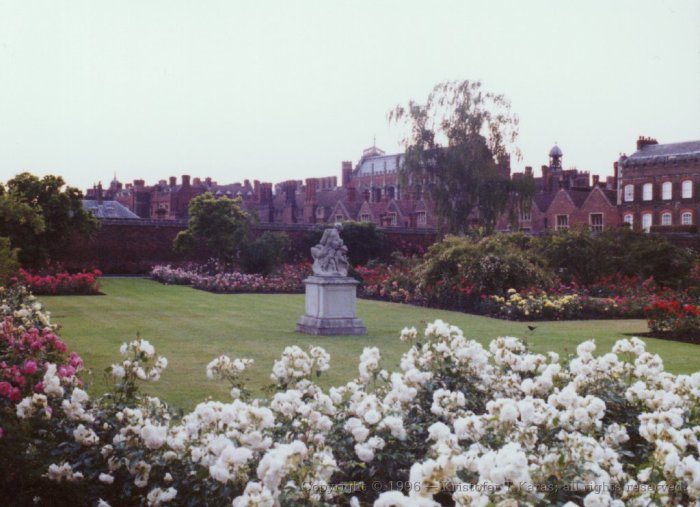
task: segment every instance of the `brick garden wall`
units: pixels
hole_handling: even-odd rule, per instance
[[[108,219],[102,221],[102,227],[95,237],[89,240],[74,238],[70,247],[58,261],[72,271],[95,267],[107,274],[146,274],[155,264],[174,263],[183,260],[172,252],[173,241],[178,232],[185,229],[187,225],[187,221],[127,220]],[[393,248],[408,253],[421,253],[435,241],[435,232],[423,229],[392,228],[384,230]],[[254,228],[254,233],[261,234],[267,230],[287,233],[293,246],[305,244],[305,239],[316,226],[303,224],[260,224]],[[204,256],[199,254],[200,260],[205,260]]]

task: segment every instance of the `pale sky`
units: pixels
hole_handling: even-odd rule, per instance
[[[386,112],[409,99],[424,100],[433,85],[443,80],[480,79],[485,89],[506,95],[520,120],[518,141],[524,159],[512,163],[514,170],[546,164],[548,151],[556,141],[563,150],[564,164],[608,176],[620,152],[633,153],[637,135],[655,136],[661,143],[700,140],[700,1],[649,0],[601,1],[310,1],[0,0],[0,180],[5,181],[21,171],[60,174],[72,185],[84,189],[100,180],[107,185],[115,172],[122,183],[143,177],[149,185],[169,176],[211,177],[221,183],[258,179],[271,182],[339,174],[342,160],[357,160],[376,135],[376,145],[390,153],[401,152],[398,129],[387,124]]]

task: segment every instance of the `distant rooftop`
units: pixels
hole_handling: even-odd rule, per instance
[[[98,218],[108,218],[131,219],[140,219],[140,217],[118,202],[117,201],[109,200],[102,201],[83,199],[82,201],[83,209],[91,213]]]
[[[660,144],[646,144],[634,153],[622,161],[622,166],[633,165],[643,165],[657,163],[688,160],[700,159],[700,140],[676,143]]]

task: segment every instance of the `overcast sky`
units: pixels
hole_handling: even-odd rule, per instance
[[[513,161],[514,170],[545,164],[550,147],[557,141],[564,154],[564,164],[607,176],[620,152],[633,153],[637,135],[653,135],[662,143],[700,139],[700,1],[642,0],[618,1],[330,1],[121,1],[0,0],[0,179],[4,181],[21,171],[62,174],[69,184],[85,189],[98,181],[108,183],[115,173],[122,182],[144,177],[149,184],[172,175],[210,176],[222,184],[252,178],[273,181],[339,174],[342,160],[357,162],[363,149],[373,143],[390,153],[401,151],[398,129],[387,124],[386,114],[391,108],[410,99],[423,100],[434,84],[444,80],[480,79],[485,89],[506,95],[519,118],[522,161]]]

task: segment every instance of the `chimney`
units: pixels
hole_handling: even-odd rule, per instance
[[[370,199],[370,193],[369,189],[365,189],[362,193],[363,199],[365,201],[369,201]]]
[[[351,186],[347,188],[347,198],[348,202],[355,202],[357,198],[357,192],[355,187]]]
[[[614,172],[614,176],[613,174],[614,182],[614,187],[617,188],[619,173],[619,166],[617,161],[613,163]]]
[[[199,177],[195,177],[193,180],[193,184],[196,186],[201,186],[201,179]]]
[[[174,187],[176,184],[176,177],[172,176],[169,179],[169,185],[170,187]]]
[[[525,174],[529,176],[532,176],[533,172],[533,170],[532,166],[526,166],[525,169]]]
[[[101,182],[99,182],[97,188],[97,199],[98,203],[102,203],[103,201],[103,188]]]
[[[145,180],[139,179],[135,179],[133,183],[133,184],[135,188],[144,187],[145,185]]]
[[[599,175],[593,175],[593,187],[599,186]]]
[[[342,187],[349,187],[352,176],[352,162],[348,161],[343,161],[341,164],[341,169]]]
[[[189,188],[190,186],[190,176],[188,175],[182,175],[182,187],[185,188]]]
[[[551,181],[551,177],[549,167],[545,165],[542,165],[541,167],[543,182],[543,186],[545,190],[546,191],[550,191],[552,190]]]
[[[330,183],[329,188],[332,189],[336,188],[337,186],[337,176],[334,176],[330,177]]]
[[[256,200],[260,201],[261,197],[260,190],[260,181],[258,180],[254,180],[253,185],[253,189],[254,195]]]
[[[250,180],[246,179],[244,181],[244,187],[249,188],[251,187],[250,182]]]
[[[306,178],[305,197],[305,202],[309,203],[316,202],[316,194],[319,182],[318,178]]]
[[[639,151],[645,146],[658,144],[658,142],[655,138],[642,136],[639,136],[636,145],[637,143],[637,150]]]
[[[211,177],[206,177],[205,180],[205,185],[208,187],[212,186],[212,181]]]

